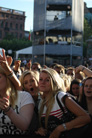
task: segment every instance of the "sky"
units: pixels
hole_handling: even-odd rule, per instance
[[[29,31],[33,29],[33,16],[34,4],[34,0],[0,0],[0,7],[3,7],[17,10],[22,11],[26,12],[25,13],[26,18],[25,21],[25,26],[24,30],[27,31]],[[92,0],[85,0],[83,1],[87,3],[87,7],[92,7]]]

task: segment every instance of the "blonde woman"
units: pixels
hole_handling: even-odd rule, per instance
[[[29,130],[27,134],[32,136],[34,133],[34,131],[36,131],[38,127],[39,120],[38,119],[38,112],[39,104],[41,100],[41,98],[42,92],[40,92],[38,87],[39,77],[39,72],[37,71],[31,71],[27,70],[25,71],[24,71],[19,79],[20,81],[22,86],[22,90],[24,90],[31,94],[34,100],[35,104],[34,112],[31,124],[30,125]]]
[[[17,91],[15,86],[13,84],[9,78],[8,74],[7,76],[5,71],[0,65],[0,110],[0,134],[9,135],[19,135],[23,134],[23,136],[26,132],[32,119],[34,107],[34,102],[31,95],[29,93],[21,91]]]
[[[39,90],[42,91],[43,91],[43,98],[42,103],[40,109],[39,115],[40,119],[40,126],[38,130],[36,133],[37,135],[46,136],[48,134],[49,134],[48,138],[59,138],[60,134],[65,131],[67,130],[71,130],[73,128],[79,127],[84,125],[90,122],[91,120],[88,114],[76,103],[69,97],[67,96],[65,100],[65,103],[63,103],[63,97],[68,93],[64,92],[63,81],[60,77],[58,73],[54,70],[50,68],[45,68],[47,69],[43,69],[40,73],[39,86]],[[60,124],[56,126],[58,120],[59,123],[62,117],[63,113],[58,104],[56,98],[57,92],[58,94],[58,98],[64,108],[66,107],[72,112],[76,115],[76,118],[71,121],[70,121],[66,123]],[[55,124],[54,125],[50,124],[51,120],[53,121],[56,120]]]

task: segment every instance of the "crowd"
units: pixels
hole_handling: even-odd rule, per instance
[[[85,66],[81,65],[75,68],[73,67],[66,67],[66,68],[62,65],[57,63],[53,63],[53,64],[49,66],[45,65],[42,66],[37,62],[32,63],[30,59],[24,66],[21,66],[21,60],[16,60],[12,66],[13,60],[11,56],[6,56],[4,50],[2,49],[3,55],[0,55],[0,112],[0,135],[28,135],[33,138],[75,138],[79,137],[79,138],[84,136],[88,138],[92,138],[92,70]]]

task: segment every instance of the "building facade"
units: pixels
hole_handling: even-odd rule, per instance
[[[5,8],[4,7],[0,7],[0,40],[1,40],[8,35],[11,35],[17,38],[18,39],[22,38],[24,37],[24,33],[25,19],[25,13],[26,12],[17,10]]]
[[[78,64],[82,64],[83,52],[83,33],[84,13],[84,4],[83,0],[39,0],[34,0],[34,10],[33,37],[33,61],[37,61],[41,63],[39,64],[46,64],[48,65],[54,63],[52,62],[56,62],[66,66],[68,65],[72,65],[77,66]]]

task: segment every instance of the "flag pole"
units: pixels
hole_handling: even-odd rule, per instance
[[[30,29],[28,39],[29,41],[33,40],[30,38],[32,37],[31,34],[31,27]],[[32,51],[33,53],[33,50]],[[32,56],[33,56],[33,55],[32,54]]]
[[[28,38],[30,42],[31,40],[31,28],[29,32],[29,37]]]

